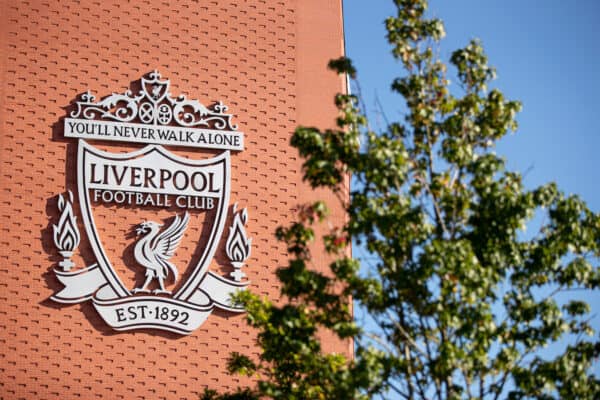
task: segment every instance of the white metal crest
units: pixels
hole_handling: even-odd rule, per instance
[[[169,80],[160,80],[160,74],[156,71],[141,79],[141,91],[134,97],[129,90],[123,95],[113,94],[96,103],[91,93],[84,94],[70,118],[65,118],[65,136],[79,138],[77,169],[78,198],[83,224],[97,262],[85,267],[77,267],[71,259],[80,243],[80,234],[73,206],[73,194],[69,191],[67,196],[59,195],[58,202],[59,219],[53,227],[54,243],[63,259],[54,271],[58,279],[65,287],[53,296],[53,300],[62,303],[77,303],[90,300],[105,322],[116,330],[148,328],[188,334],[200,326],[215,308],[238,312],[244,311],[231,302],[231,295],[250,284],[241,270],[251,252],[251,239],[247,237],[245,226],[248,221],[247,209],[237,211],[237,203],[233,207],[233,219],[224,248],[233,268],[232,280],[209,271],[209,266],[218,247],[227,218],[230,190],[230,152],[226,151],[210,159],[194,160],[178,156],[157,144],[166,144],[239,150],[243,149],[243,136],[231,122],[232,115],[224,113],[228,108],[219,102],[211,109],[194,100],[186,100],[183,96],[173,99],[169,93]],[[110,206],[125,204],[131,207],[177,209],[168,222],[146,220],[137,225],[134,258],[139,267],[145,271],[145,279],[139,287],[130,288],[123,284],[104,248],[94,219],[93,204],[103,204]],[[171,260],[186,235],[188,225],[199,213],[211,210],[214,216],[204,247],[186,278],[173,293],[167,286],[179,279],[179,268]],[[129,153],[114,153],[100,150],[82,139],[126,141],[136,143],[155,143]],[[148,289],[156,281],[158,288]]]

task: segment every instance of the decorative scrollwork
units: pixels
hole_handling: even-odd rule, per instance
[[[156,70],[140,79],[141,89],[136,96],[129,90],[122,94],[114,93],[95,103],[95,96],[89,91],[81,95],[81,101],[76,102],[76,109],[69,115],[73,118],[94,119],[102,119],[123,122],[140,122],[145,124],[162,125],[176,124],[185,127],[200,127],[228,131],[236,131],[239,127],[231,122],[234,115],[226,113],[228,107],[220,101],[211,107],[206,106],[196,100],[188,100],[184,95],[174,98],[169,94],[170,80],[160,80],[161,76]]]

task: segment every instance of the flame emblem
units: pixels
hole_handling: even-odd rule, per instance
[[[247,208],[237,212],[237,202],[233,208],[234,217],[232,225],[229,232],[228,238],[226,242],[226,253],[232,264],[235,270],[229,274],[234,278],[234,280],[239,282],[247,275],[241,271],[241,268],[251,253],[251,247],[252,239],[247,237],[245,228],[248,218]]]
[[[72,192],[68,190],[68,199],[64,199],[63,195],[59,195],[58,202],[58,208],[61,214],[59,218],[58,225],[53,224],[54,242],[60,253],[65,259],[58,264],[67,271],[75,265],[70,259],[74,251],[78,246],[80,242],[80,236],[76,222],[76,218],[73,213],[72,205],[73,199]]]

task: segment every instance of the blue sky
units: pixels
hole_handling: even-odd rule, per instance
[[[447,35],[441,45],[441,57],[447,62],[453,50],[465,45],[472,37],[481,39],[488,55],[490,64],[496,67],[498,77],[492,86],[499,88],[507,98],[521,101],[524,107],[517,119],[520,126],[517,132],[508,136],[499,143],[496,151],[507,159],[509,169],[523,172],[525,185],[531,188],[553,180],[566,194],[579,194],[594,212],[600,212],[600,172],[597,154],[600,149],[600,26],[600,1],[588,0],[569,1],[549,0],[542,1],[490,0],[430,0],[430,13],[444,20]],[[391,56],[385,37],[384,19],[395,12],[392,0],[374,0],[370,1],[344,0],[346,51],[357,68],[362,97],[371,117],[371,126],[377,126],[376,98],[381,103],[388,119],[402,120],[403,99],[389,90],[393,78],[403,75],[402,67]],[[600,314],[600,295],[596,293],[587,299],[592,304],[593,312]],[[600,329],[600,316],[596,315],[593,325]],[[600,375],[600,365],[596,364],[593,370]]]
[[[454,49],[464,46],[472,37],[481,39],[489,57],[490,64],[496,67],[498,77],[494,85],[502,90],[508,98],[522,100],[523,110],[518,117],[520,129],[501,143],[497,151],[507,157],[509,168],[526,171],[525,182],[530,187],[549,181],[556,181],[566,193],[579,193],[594,211],[600,212],[600,172],[597,154],[600,149],[600,26],[600,2],[592,0],[580,0],[576,2],[552,0],[539,1],[493,0],[430,1],[430,12],[444,21],[447,34],[441,45],[441,55],[446,61]],[[379,98],[389,119],[400,118],[401,98],[390,92],[389,87],[393,78],[402,74],[401,66],[392,59],[385,38],[384,18],[394,13],[392,1],[377,0],[369,1],[345,0],[344,5],[347,55],[355,62],[365,103],[371,111],[375,110],[375,95]]]

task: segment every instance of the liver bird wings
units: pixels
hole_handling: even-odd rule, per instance
[[[189,214],[186,212],[182,218],[176,215],[171,225],[155,238],[152,244],[152,251],[159,261],[163,261],[165,262],[173,256],[175,251],[179,245],[189,222]],[[175,269],[174,274],[177,279],[177,273]],[[165,263],[170,266],[170,263]]]

